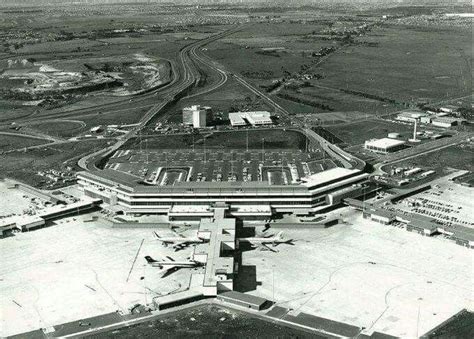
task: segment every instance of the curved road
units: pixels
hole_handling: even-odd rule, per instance
[[[197,54],[197,50],[208,43],[215,41],[225,36],[235,32],[240,28],[232,28],[207,38],[196,41],[182,48],[179,53],[180,70],[174,78],[172,86],[168,86],[166,91],[162,95],[162,101],[150,108],[140,120],[137,125],[124,135],[113,145],[97,152],[88,155],[82,158],[78,161],[78,165],[85,170],[97,169],[96,164],[98,160],[112,153],[121,147],[129,140],[137,135],[139,131],[145,127],[150,121],[168,105],[173,102],[180,99],[179,98],[199,82],[200,75],[193,62],[194,58],[220,73],[220,80],[212,88],[198,94],[206,93],[219,87],[227,80],[227,76],[224,71],[220,70],[212,63]],[[172,112],[168,112],[161,116],[157,122],[164,121]]]

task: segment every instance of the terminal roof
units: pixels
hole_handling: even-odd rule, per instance
[[[350,175],[361,172],[356,169],[349,169],[340,167],[336,167],[328,170],[313,174],[309,176],[302,179],[303,185],[308,186],[313,186],[317,184],[321,184],[335,180],[344,178]]]

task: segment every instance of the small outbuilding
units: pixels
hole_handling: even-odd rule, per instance
[[[226,291],[228,292],[221,293],[217,295],[217,299],[221,301],[237,305],[242,307],[251,309],[256,310],[261,310],[265,308],[270,302],[269,300],[259,297],[235,291]]]

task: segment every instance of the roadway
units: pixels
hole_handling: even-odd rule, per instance
[[[120,148],[129,140],[137,136],[139,132],[153,120],[157,123],[165,121],[171,113],[169,111],[156,118],[167,106],[180,99],[188,93],[200,80],[200,74],[195,65],[193,59],[195,59],[215,71],[219,73],[219,81],[210,88],[205,90],[188,96],[191,97],[206,93],[216,89],[223,85],[227,80],[227,76],[225,72],[217,67],[213,62],[203,56],[198,54],[198,50],[204,46],[225,36],[235,33],[239,28],[232,28],[207,38],[193,42],[180,50],[178,55],[180,67],[175,67],[175,71],[176,75],[166,89],[160,92],[161,96],[161,102],[152,106],[132,129],[118,139],[115,144],[100,151],[87,155],[79,160],[78,165],[84,170],[97,169],[96,164],[98,160],[111,154]]]
[[[354,167],[361,170],[365,168],[366,163],[362,160],[344,151],[337,146],[331,143],[306,127],[306,123],[302,120],[294,116],[290,115],[290,113],[267,95],[245,80],[245,79],[238,75],[233,74],[232,76],[242,85],[258,96],[264,99],[270,106],[274,108],[276,112],[286,117],[292,124],[295,128],[304,133],[306,137],[318,143],[330,154],[337,157],[346,167]]]
[[[448,138],[438,139],[422,145],[415,146],[414,149],[408,149],[405,151],[400,151],[396,153],[391,154],[388,159],[387,159],[374,165],[374,170],[373,175],[382,175],[386,174],[382,169],[382,167],[418,157],[427,154],[449,147],[453,146],[458,145],[466,141],[468,138],[474,135],[471,133],[467,133],[463,132]]]

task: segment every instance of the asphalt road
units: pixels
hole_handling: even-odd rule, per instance
[[[213,62],[198,54],[198,50],[204,46],[225,36],[232,34],[240,29],[233,27],[232,28],[212,36],[208,38],[196,41],[182,48],[179,53],[179,61],[180,67],[175,68],[176,75],[171,83],[165,89],[160,91],[162,99],[159,103],[150,108],[134,127],[124,135],[113,145],[102,150],[88,155],[82,158],[78,161],[78,165],[85,170],[97,169],[95,165],[100,158],[112,153],[124,145],[129,140],[134,137],[169,104],[176,101],[190,89],[198,83],[200,78],[200,74],[195,65],[195,60],[202,63],[220,74],[220,79],[214,86],[191,96],[200,95],[212,91],[223,85],[227,80],[227,76],[225,72],[217,67]],[[171,112],[167,112],[158,118],[155,122],[161,122],[166,120]]]

